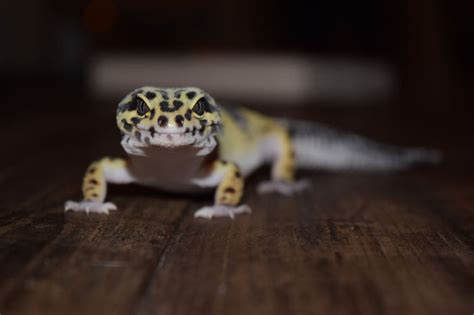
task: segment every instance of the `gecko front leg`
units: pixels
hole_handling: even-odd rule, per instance
[[[214,217],[229,217],[233,219],[237,214],[246,213],[250,213],[251,209],[246,205],[238,205],[242,198],[244,186],[244,180],[237,165],[234,163],[219,160],[212,163],[210,174],[206,177],[202,179],[197,179],[193,180],[193,183],[201,187],[212,187],[217,186],[216,193],[215,191],[214,205],[204,207],[195,212],[194,216],[210,219]]]
[[[110,210],[115,210],[118,208],[112,202],[104,202],[106,197],[107,187],[107,183],[113,183],[122,184],[134,182],[134,178],[130,174],[127,167],[127,161],[119,158],[110,158],[106,157],[92,163],[88,168],[84,177],[82,186],[83,200],[79,202],[71,201],[67,201],[65,204],[65,211],[71,210],[74,211],[83,211],[87,213],[91,212],[108,214]]]

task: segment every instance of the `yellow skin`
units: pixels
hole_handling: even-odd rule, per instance
[[[109,202],[105,203],[107,183],[137,183],[162,189],[178,191],[192,191],[215,187],[214,206],[201,208],[194,216],[209,218],[217,216],[228,216],[251,211],[248,206],[240,205],[244,188],[244,177],[267,161],[272,163],[272,182],[264,184],[262,191],[271,191],[274,182],[291,187],[290,191],[300,189],[301,185],[294,185],[295,157],[290,137],[286,128],[270,118],[249,110],[240,108],[226,109],[218,105],[209,95],[199,88],[167,88],[142,87],[131,92],[119,103],[116,117],[117,125],[122,134],[122,146],[129,155],[129,159],[115,158],[103,158],[91,164],[87,170],[83,182],[83,202],[66,202],[66,210],[106,213],[110,210],[115,210],[116,206]]]

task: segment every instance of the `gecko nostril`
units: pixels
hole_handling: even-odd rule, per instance
[[[168,118],[166,116],[160,115],[157,121],[157,122],[160,127],[164,127],[166,126],[168,122]]]
[[[182,127],[183,125],[184,117],[181,115],[177,115],[175,118],[176,123],[178,127]]]

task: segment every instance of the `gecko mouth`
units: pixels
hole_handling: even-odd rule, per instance
[[[199,127],[192,126],[194,127],[178,128],[167,128],[165,129],[157,128],[153,126],[148,128],[144,128],[138,125],[137,128],[140,132],[149,133],[153,137],[156,135],[193,135],[191,136],[200,135],[204,135],[208,130],[212,133],[216,133],[220,128],[220,124],[212,124]]]
[[[174,147],[189,145],[193,145],[214,135],[220,130],[220,124],[211,124],[205,126],[197,127],[174,129],[166,128],[168,129],[162,129],[154,127],[144,128],[138,127],[135,132],[131,135],[135,140],[148,146],[153,145],[157,146]]]
[[[155,127],[151,127],[147,129],[142,128],[138,128],[142,131],[148,131],[152,134],[167,135],[180,135],[189,134],[194,135],[198,134],[203,135],[206,131],[211,130],[211,132],[217,132],[220,126],[219,124],[210,124],[212,125],[207,125],[199,127],[200,128],[196,127],[176,128],[156,129]]]

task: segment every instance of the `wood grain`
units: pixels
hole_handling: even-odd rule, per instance
[[[211,202],[211,198],[171,195],[134,186],[111,188],[109,198],[121,208],[107,216],[63,213],[63,201],[78,198],[82,173],[89,161],[103,154],[121,154],[111,121],[99,115],[97,123],[84,129],[82,122],[93,113],[83,111],[67,121],[68,113],[60,112],[49,118],[29,122],[30,130],[11,123],[3,134],[21,135],[21,139],[7,138],[7,145],[16,146],[13,154],[1,156],[0,189],[0,314],[365,314],[471,314],[474,310],[474,175],[472,166],[459,167],[459,161],[472,160],[472,152],[461,145],[461,140],[439,143],[448,153],[447,164],[437,168],[389,174],[358,174],[302,173],[312,181],[312,188],[291,198],[273,195],[259,196],[255,193],[255,185],[268,175],[264,170],[249,179],[245,200],[254,212],[234,219],[198,220],[193,218],[193,210]],[[346,126],[391,139],[390,126],[397,126],[397,118],[384,115],[377,122],[371,114],[351,120],[344,118]],[[426,135],[409,126],[396,138],[400,143],[420,140]],[[340,114],[324,116],[327,121],[341,122]],[[46,132],[37,134],[33,131],[47,124]],[[102,120],[110,129],[101,127]],[[389,129],[377,133],[382,126]]]

